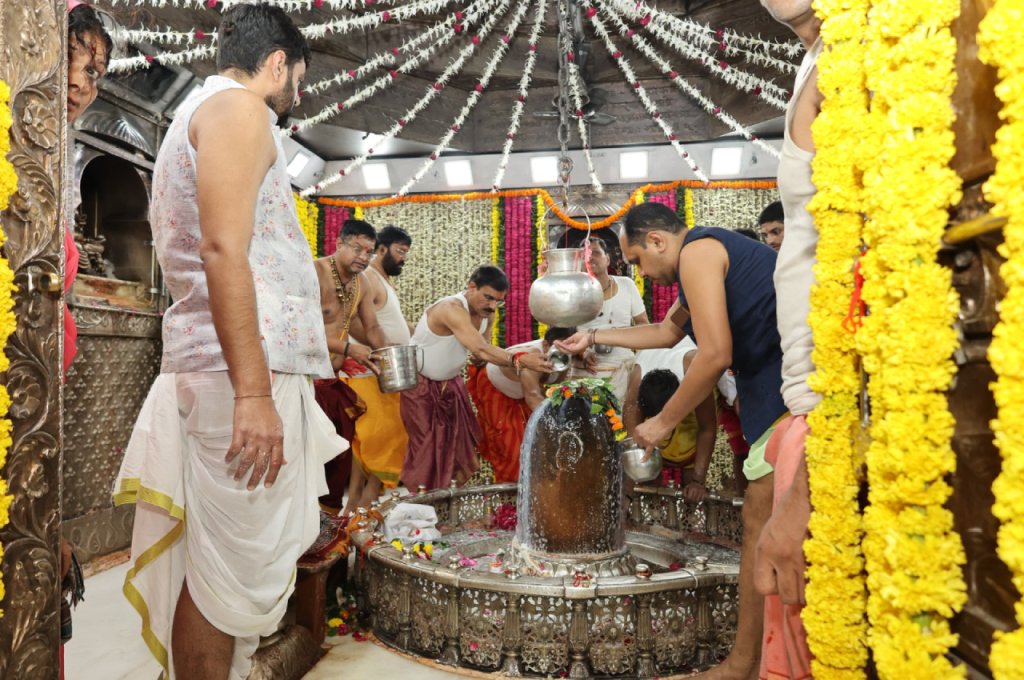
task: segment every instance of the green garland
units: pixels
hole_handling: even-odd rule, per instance
[[[503,196],[498,202],[499,218],[498,251],[498,257],[497,266],[504,271],[505,267],[506,234],[505,219],[505,204],[506,200]],[[497,329],[497,346],[504,348],[506,346],[505,317],[502,306],[496,310],[495,318],[495,322]]]
[[[549,387],[546,393],[547,399],[555,407],[560,406],[565,399],[576,397],[583,398],[588,398],[592,401],[591,410],[592,415],[604,413],[608,419],[613,431],[616,442],[626,438],[627,434],[624,425],[621,421],[617,399],[614,394],[609,379],[586,378],[567,381]]]
[[[648,319],[653,321],[653,282],[650,278],[645,283],[642,298],[647,314]]]

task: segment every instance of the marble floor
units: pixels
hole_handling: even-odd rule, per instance
[[[86,578],[86,598],[74,612],[74,636],[65,648],[65,680],[157,680],[161,667],[150,655],[139,634],[140,618],[120,592],[129,566],[124,564]],[[400,678],[404,680],[454,680],[458,676],[401,656],[370,642],[356,642],[348,637],[327,638],[328,654],[305,676],[305,680],[381,680],[385,678]]]

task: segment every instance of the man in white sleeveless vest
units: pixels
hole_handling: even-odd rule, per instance
[[[241,4],[225,13],[218,34],[218,72],[179,107],[158,155],[154,171],[151,220],[158,257],[174,303],[163,317],[163,367],[142,409],[115,486],[115,502],[137,502],[130,570],[123,591],[142,617],[142,638],[164,669],[163,677],[184,680],[242,680],[248,676],[259,637],[275,632],[293,588],[296,560],[319,534],[317,496],[325,490],[323,464],[346,445],[315,403],[310,378],[332,375],[312,254],[298,222],[283,150],[273,123],[291,110],[312,52],[285,12],[272,6]]]
[[[353,462],[346,513],[367,506],[380,495],[382,489],[395,489],[399,481],[408,443],[408,437],[401,415],[401,392],[385,394],[380,391],[378,382],[371,372],[348,361],[342,369],[349,375],[343,379],[365,404],[366,412],[355,421],[355,435],[352,442]],[[368,285],[367,296],[376,312],[377,320],[389,346],[410,344],[413,328],[404,318],[392,278],[400,276],[413,241],[404,229],[389,225],[377,232],[374,258],[366,269]],[[364,326],[358,317],[353,320],[351,331],[353,342],[368,343]]]
[[[476,447],[482,437],[461,372],[470,354],[474,359],[519,370],[526,369],[548,374],[553,369],[543,353],[510,352],[489,343],[496,309],[503,304],[509,285],[506,274],[497,266],[485,265],[473,271],[466,291],[444,298],[427,308],[418,323],[411,342],[422,348],[425,355],[417,387],[404,392],[401,401],[401,412],[408,433],[409,441],[402,472],[402,481],[411,490],[423,485],[429,489],[447,486],[451,479],[466,480],[478,467]]]
[[[808,204],[816,192],[812,179],[812,162],[816,151],[810,127],[820,110],[822,97],[817,85],[816,59],[821,52],[820,21],[815,15],[811,0],[761,0],[774,18],[792,29],[807,50],[797,76],[787,113],[778,181],[785,222],[785,237],[780,248],[774,278],[778,301],[777,321],[783,352],[782,395],[791,416],[780,423],[766,447],[765,460],[774,470],[774,512],[764,528],[756,549],[755,584],[765,597],[765,619],[760,678],[811,678],[810,654],[800,614],[804,603],[805,563],[803,548],[811,509],[804,446],[808,431],[807,416],[821,399],[806,382],[815,369],[812,359],[814,343],[808,320],[818,235]]]

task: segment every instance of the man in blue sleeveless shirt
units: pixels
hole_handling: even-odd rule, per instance
[[[689,230],[670,208],[654,202],[634,206],[626,215],[624,232],[620,237],[621,250],[630,263],[639,266],[647,277],[664,285],[678,285],[679,298],[661,323],[631,328],[582,331],[558,346],[574,354],[596,343],[640,349],[673,347],[688,333],[697,341],[698,351],[678,389],[659,415],[636,427],[633,438],[649,452],[672,432],[678,423],[711,394],[723,372],[731,368],[735,374],[743,430],[752,448],[743,472],[750,481],[743,508],[744,534],[739,587],[739,621],[735,647],[724,663],[700,677],[722,679],[757,678],[763,623],[763,599],[753,585],[754,548],[772,509],[773,470],[764,460],[765,443],[787,412],[781,396],[782,353],[776,322],[776,301],[773,280],[776,254],[770,247],[727,229],[698,227]]]

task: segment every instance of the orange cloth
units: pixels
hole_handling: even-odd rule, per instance
[[[380,391],[378,380],[373,377],[362,378],[341,378],[365,402],[366,411],[355,423],[355,431],[352,448],[354,458],[367,476],[372,475],[381,480],[384,489],[393,489],[398,486],[408,444],[408,436],[401,414],[401,392],[385,394]]]
[[[765,597],[765,613],[762,655],[759,677],[763,680],[801,680],[812,677],[810,661],[813,657],[807,645],[807,638],[801,617],[802,605],[783,605],[777,594]],[[773,512],[781,498],[791,487],[804,452],[805,441],[809,430],[805,415],[788,417],[779,423],[766,445],[765,459],[774,469],[774,489]]]
[[[519,475],[520,451],[524,436],[525,428],[531,412],[525,401],[513,399],[499,391],[490,381],[486,370],[470,366],[468,388],[477,410],[477,417],[483,436],[477,447],[482,457],[491,463],[494,469],[496,483],[517,482]]]

